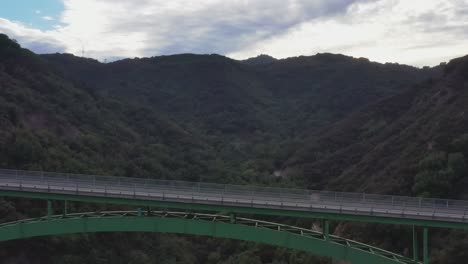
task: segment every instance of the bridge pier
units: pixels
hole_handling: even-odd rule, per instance
[[[417,230],[416,226],[412,226],[413,240],[413,259],[417,262],[419,258],[418,249],[418,241]]]
[[[63,207],[63,216],[66,216],[68,213],[68,207],[67,209],[68,205],[68,201],[66,200],[64,200]]]
[[[428,227],[424,227],[423,230],[423,260],[422,258],[423,264],[429,264],[429,251],[428,244],[429,236]],[[417,228],[418,227],[414,226],[412,227],[413,233],[413,258],[415,262],[419,262],[418,245],[419,247],[418,239]]]
[[[429,257],[428,240],[428,228],[426,227],[424,227],[423,234],[423,263],[425,264],[429,264]]]
[[[51,200],[47,200],[47,219],[50,219],[53,214],[52,200],[51,202]]]
[[[325,241],[329,241],[329,220],[327,219],[322,219],[322,230]]]

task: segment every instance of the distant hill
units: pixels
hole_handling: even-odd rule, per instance
[[[260,65],[269,64],[277,61],[277,59],[271,56],[264,54],[262,54],[255,57],[249,58],[245,60],[241,60],[242,63],[250,65]]]

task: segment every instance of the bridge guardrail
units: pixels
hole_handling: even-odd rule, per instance
[[[294,189],[240,185],[205,183],[136,178],[55,173],[35,171],[5,170],[0,168],[0,188],[17,186],[21,189],[38,190],[53,192],[73,192],[90,195],[121,196],[152,198],[167,198],[173,196],[179,199],[204,200],[200,198],[213,202],[231,202],[235,204],[252,204],[257,203],[266,206],[281,206],[296,209],[308,209],[319,206],[323,210],[333,208],[343,211],[353,207],[354,213],[358,213],[359,210],[372,213],[380,211],[390,214],[417,215],[426,215],[434,217],[444,217],[460,219],[464,222],[468,205],[468,201],[398,196],[343,192],[317,191],[302,189]]]

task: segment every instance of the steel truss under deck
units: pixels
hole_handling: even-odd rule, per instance
[[[43,217],[27,219],[0,224],[0,241],[6,241],[40,236],[98,232],[147,232],[172,233],[208,236],[243,240],[279,246],[308,252],[322,256],[327,256],[348,261],[353,263],[414,264],[415,260],[362,243],[328,234],[328,223],[323,232],[271,222],[239,217],[232,214],[228,215],[159,211],[144,211],[140,209],[136,211],[122,211],[79,213],[54,215],[51,214],[52,209],[50,201],[48,204],[49,214]]]

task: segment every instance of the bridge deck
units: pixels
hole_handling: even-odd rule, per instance
[[[301,189],[276,188],[240,185],[235,185],[174,181],[134,178],[69,174],[10,170],[0,170],[0,190],[11,191],[102,197],[196,204],[221,205],[225,207],[242,207],[310,212],[319,212],[337,214],[379,216],[378,217],[439,221],[451,223],[468,223],[466,212],[468,208],[468,201],[436,199],[413,197],[338,192],[316,191]]]

